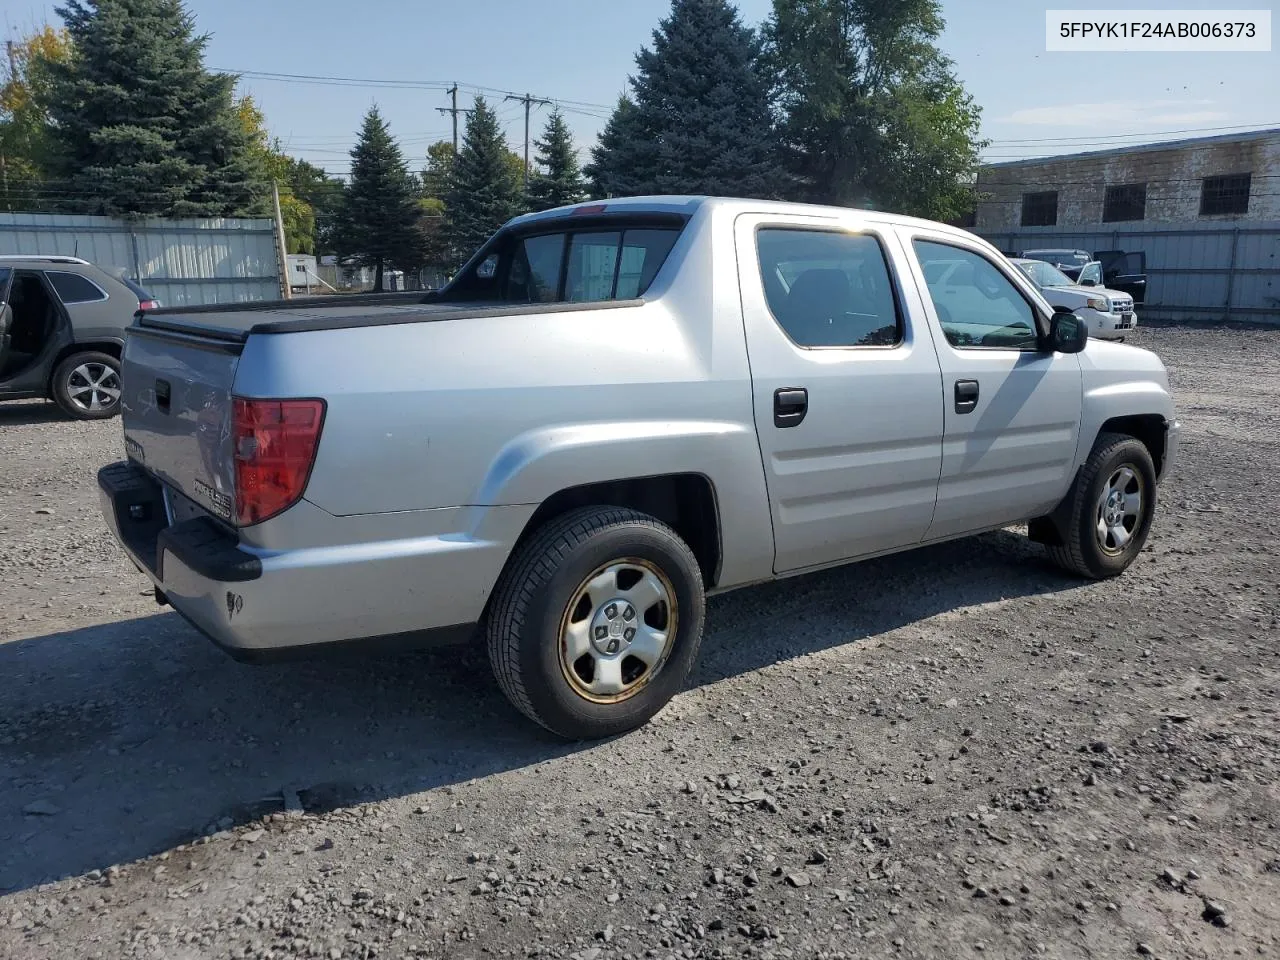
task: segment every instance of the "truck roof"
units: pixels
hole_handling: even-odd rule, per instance
[[[743,213],[756,212],[829,217],[862,214],[875,221],[900,225],[914,225],[934,231],[952,232],[958,235],[972,235],[968,231],[924,219],[862,208],[728,197],[680,196],[643,196],[590,201],[524,215],[510,222],[511,226],[522,226],[546,220],[606,213],[657,213],[691,215],[705,208],[726,209]]]

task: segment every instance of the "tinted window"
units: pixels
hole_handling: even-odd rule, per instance
[[[758,252],[767,301],[773,315],[793,342],[806,347],[839,347],[893,345],[902,340],[902,327],[885,257],[878,241],[872,236],[830,232],[781,229],[761,229],[757,236]]]
[[[11,275],[11,270],[8,268],[0,268],[0,301],[1,303],[7,294],[7,289]]]
[[[516,245],[508,276],[505,299],[509,301],[538,303],[555,301],[559,284],[564,245],[564,237],[561,233],[523,238]]]
[[[570,240],[564,295],[563,300],[570,302],[592,302],[612,299],[615,275],[618,265],[621,233],[615,232],[573,234]]]
[[[636,298],[642,295],[651,284],[658,270],[665,261],[679,234],[673,230],[649,229],[634,229],[625,231],[619,267],[615,299],[623,300]]]
[[[520,302],[586,302],[636,298],[645,294],[681,233],[675,228],[640,227],[632,229],[590,230],[570,230],[530,236],[500,238],[496,248],[448,289],[448,299],[463,301]]]
[[[46,276],[58,294],[64,304],[70,304],[106,300],[108,295],[96,285],[87,279],[77,274],[51,271],[47,271]]]
[[[917,240],[912,243],[924,273],[928,290],[946,337],[956,347],[989,347],[1034,349],[1039,345],[1034,310],[1010,280],[987,258],[967,250],[939,243]],[[931,266],[940,261],[957,264],[956,268],[939,275]]]

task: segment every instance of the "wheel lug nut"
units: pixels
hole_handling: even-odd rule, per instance
[[[596,640],[602,640],[606,638],[608,634],[608,629],[604,626],[597,626],[594,632]]]
[[[636,634],[635,628],[627,628],[624,632],[624,636],[625,640],[629,643],[633,640]]]
[[[610,604],[604,611],[607,618],[611,620],[617,617],[617,608],[616,604]]]

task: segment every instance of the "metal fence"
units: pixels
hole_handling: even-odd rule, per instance
[[[280,276],[273,220],[266,219],[148,220],[133,222],[93,216],[0,212],[0,254],[78,256],[107,269],[122,269],[168,307],[272,299],[280,297]]]
[[[1039,248],[1071,248],[1093,252],[1103,250],[1143,251],[1146,255],[1148,282],[1145,307],[1139,308],[1140,316],[1168,321],[1223,320],[1280,323],[1280,222],[1242,222],[1234,226],[1218,223],[1156,226],[1140,224],[1114,225],[1110,228],[1072,231],[1059,228],[1027,228],[1002,232],[978,231],[1003,251],[1016,252]]]

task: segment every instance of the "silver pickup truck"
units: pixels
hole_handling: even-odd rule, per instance
[[[1068,572],[1095,579],[1121,574],[1138,555],[1151,527],[1158,482],[1173,461],[1178,430],[1164,366],[1150,351],[1092,340],[1077,316],[1053,312],[1032,281],[987,243],[956,228],[879,213],[741,200],[665,197],[594,203],[515,219],[494,236],[441,293],[422,299],[329,300],[145,313],[129,331],[123,357],[125,460],[100,471],[103,514],[129,555],[155,584],[157,595],[234,656],[251,659],[349,641],[484,637],[499,685],[525,715],[567,738],[608,736],[645,723],[685,684],[703,633],[705,595],[1023,522]],[[967,284],[931,284],[937,262],[967,261]]]

